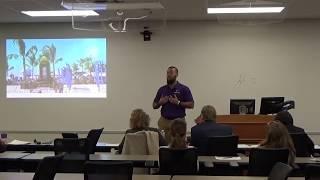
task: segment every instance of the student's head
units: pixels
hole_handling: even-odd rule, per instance
[[[171,139],[170,147],[176,149],[182,149],[187,147],[186,139],[186,135],[187,125],[185,121],[186,120],[174,120],[171,125],[170,131]]]
[[[130,128],[133,129],[143,129],[147,127],[149,127],[150,122],[150,118],[148,114],[146,113],[141,109],[136,109],[132,111],[130,119]]]
[[[285,125],[286,126],[292,126],[293,124],[293,119],[291,115],[288,111],[284,111],[277,113],[277,115],[275,116],[275,120],[279,121]]]
[[[262,143],[261,145],[267,148],[287,148],[292,151],[295,152],[293,143],[291,138],[286,127],[280,122],[278,121],[271,121],[268,125],[268,129],[267,131],[266,138]]]
[[[201,117],[203,121],[206,120],[210,120],[215,122],[216,120],[216,111],[214,107],[210,105],[207,105],[203,107],[201,111]]]
[[[170,66],[167,70],[167,84],[169,84],[169,85],[174,83],[176,80],[178,76],[178,69],[176,67],[172,66]]]

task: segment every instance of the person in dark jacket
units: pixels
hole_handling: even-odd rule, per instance
[[[131,133],[135,133],[141,131],[153,131],[158,133],[159,137],[159,146],[167,146],[167,142],[166,141],[158,129],[150,127],[149,126],[150,122],[150,118],[148,114],[146,113],[141,109],[136,109],[131,113],[130,122],[130,129],[126,130],[125,134]],[[123,147],[125,139],[125,136],[120,143],[118,152],[121,154]]]
[[[231,127],[230,126],[216,123],[216,111],[214,107],[210,105],[207,105],[202,108],[200,118],[201,119],[199,124],[192,127],[191,132],[191,145],[197,148],[198,154],[201,155],[206,155],[207,151],[208,138],[210,137],[221,136],[229,136],[233,135],[233,131]]]
[[[4,141],[0,139],[0,153],[2,153],[6,151],[6,143]]]
[[[278,121],[279,121],[284,125],[285,125],[290,135],[291,134],[306,134],[304,129],[299,127],[295,126],[293,122],[293,118],[291,114],[287,111],[281,111],[283,112],[279,112],[275,117],[275,120]],[[309,153],[312,154],[314,153],[314,144],[310,137],[307,135],[306,143],[308,144]]]

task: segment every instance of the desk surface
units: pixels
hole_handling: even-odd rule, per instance
[[[109,153],[99,153],[91,155],[90,156],[90,160],[113,161],[120,161],[122,160],[127,161],[125,160],[132,161],[158,161],[158,156],[156,155],[121,155]],[[0,159],[3,158],[21,158],[24,160],[40,160],[47,156],[54,156],[54,152],[48,152],[42,151],[44,152],[38,152],[31,154],[22,153],[14,152],[7,152],[0,154]],[[239,164],[243,164],[244,165],[249,164],[249,157],[245,156],[241,156],[241,159],[234,160],[226,158],[222,160],[212,156],[199,156],[198,159],[199,162],[205,162],[222,163],[226,163],[235,162]],[[320,164],[320,159],[315,160],[309,157],[296,157],[296,161],[294,161],[298,164]]]
[[[109,153],[100,153],[96,154],[90,155],[90,160],[121,160],[138,161],[158,161],[158,155],[121,155]]]
[[[239,150],[244,149],[248,149],[257,148],[258,146],[258,144],[238,144],[238,149],[241,149]],[[316,150],[320,150],[320,145],[314,145],[314,149]]]
[[[24,157],[30,155],[30,153],[17,152],[13,152],[7,151],[8,152],[0,153],[0,159],[19,159]]]
[[[1,172],[0,175],[0,179],[3,180],[32,180],[34,174],[32,173],[13,173]],[[170,176],[155,175],[133,175],[133,180],[169,180],[170,178]],[[60,173],[56,174],[55,180],[83,180],[84,176],[83,174],[58,174]]]
[[[30,154],[22,158],[24,160],[40,160],[44,158],[45,157],[50,156],[54,156],[54,152],[48,151],[50,152],[43,151],[43,152],[41,151],[39,152],[35,152],[37,153]]]

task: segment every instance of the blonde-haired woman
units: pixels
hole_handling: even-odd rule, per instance
[[[263,148],[286,148],[289,150],[289,154],[288,163],[292,166],[294,166],[295,156],[296,153],[293,142],[290,135],[289,134],[287,129],[281,122],[275,121],[269,122],[267,134],[265,140],[260,143],[260,147]]]
[[[148,114],[141,109],[136,109],[132,111],[130,119],[130,129],[129,129],[124,133],[126,134],[131,133],[135,133],[141,131],[153,131],[158,133],[159,135],[159,146],[166,146],[167,144],[167,143],[164,138],[161,134],[159,130],[155,128],[149,127],[150,123],[150,118]],[[121,154],[124,143],[125,138],[123,138],[119,146],[119,154],[120,152]]]

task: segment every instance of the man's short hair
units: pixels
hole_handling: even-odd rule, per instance
[[[178,68],[174,66],[170,66],[170,67],[167,68],[170,69],[175,69],[178,75]]]
[[[201,111],[201,114],[204,120],[207,120],[216,121],[216,111],[214,107],[210,105],[207,105],[203,107]]]

